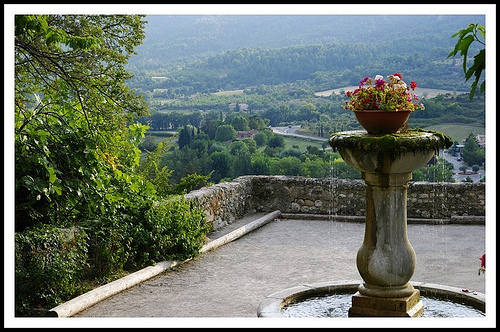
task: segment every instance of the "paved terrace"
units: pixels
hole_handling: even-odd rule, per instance
[[[239,233],[231,242],[209,250],[196,259],[185,262],[141,283],[104,300],[76,314],[68,323],[82,324],[91,323],[108,326],[170,326],[179,324],[183,326],[230,326],[241,327],[266,324],[281,326],[297,325],[308,321],[287,318],[269,321],[265,318],[257,318],[257,307],[264,298],[273,293],[294,286],[325,281],[360,280],[355,261],[356,253],[363,241],[364,222],[333,221],[326,219],[298,219],[290,215],[280,215],[276,218],[266,220],[261,226],[245,234],[238,231],[267,216],[263,213],[253,213],[209,235],[212,241],[226,237],[230,234]],[[408,224],[408,235],[417,255],[417,265],[412,281],[424,282],[456,287],[487,294],[484,274],[478,275],[479,258],[485,251],[485,226],[474,224],[412,224]],[[341,319],[314,319],[310,326],[325,326],[341,326],[347,323],[351,326],[356,321],[351,318]],[[387,327],[398,323],[393,320]]]

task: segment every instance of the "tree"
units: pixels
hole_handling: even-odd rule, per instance
[[[236,116],[231,120],[231,124],[234,128],[235,130],[240,131],[246,131],[250,130],[250,128],[248,124],[248,120],[245,117],[241,116]]]
[[[265,145],[267,141],[267,135],[263,132],[259,132],[255,134],[253,139],[254,139],[258,147]]]
[[[479,24],[469,24],[466,28],[459,31],[451,37],[458,37],[458,40],[453,51],[448,56],[448,58],[454,56],[459,52],[463,59],[463,69],[466,81],[470,79],[474,74],[475,78],[471,86],[469,97],[471,101],[473,98],[482,73],[485,68],[485,48],[481,49],[474,57],[474,61],[471,67],[467,69],[467,63],[469,47],[473,42],[477,42],[485,46],[485,28]],[[480,86],[480,90],[483,94],[485,90],[485,83],[484,79]]]
[[[218,182],[224,178],[230,177],[230,174],[232,162],[232,157],[229,152],[225,151],[219,151],[213,152],[210,156],[213,172],[212,177],[213,175],[214,182]]]
[[[237,177],[241,175],[247,175],[252,173],[252,160],[251,155],[248,148],[239,148],[232,152],[233,157],[232,158],[232,176]]]
[[[272,148],[284,148],[285,146],[285,140],[282,135],[277,134],[275,134],[268,140],[267,145]]]
[[[429,164],[414,171],[412,176],[414,181],[439,182],[455,182],[453,175],[454,175],[453,168],[453,164],[450,163],[443,158],[438,158],[434,164]],[[464,172],[467,168],[466,166]]]
[[[191,137],[192,139],[190,132],[186,126],[185,126],[180,130],[179,135],[178,144],[180,149],[187,145],[191,142]]]
[[[461,155],[464,161],[470,166],[475,164],[480,165],[484,164],[485,158],[485,150],[479,147],[476,139],[471,132],[466,140],[464,147],[462,148]]]
[[[139,15],[33,15],[15,17],[15,274],[16,316],[39,314],[86,291],[90,285],[115,278],[126,270],[135,270],[160,259],[184,260],[198,255],[210,226],[201,209],[182,198],[166,198],[170,171],[159,164],[159,156],[168,148],[161,144],[140,165],[141,155],[138,146],[147,127],[133,120],[148,113],[144,101],[127,87],[126,80],[132,77],[123,69],[135,47],[142,42],[145,23]],[[206,178],[202,176],[193,176],[183,181],[177,190],[182,191]]]
[[[118,199],[123,191],[121,186],[111,190],[103,190],[107,185],[111,186],[125,179],[120,175],[128,172],[138,165],[140,154],[137,145],[144,134],[145,127],[141,125],[130,125],[135,117],[147,114],[147,108],[141,97],[134,94],[124,83],[132,76],[123,69],[135,47],[142,43],[145,23],[142,16],[130,15],[121,16],[69,15],[17,15],[15,19],[15,125],[16,231],[37,223],[67,223],[88,217],[90,213],[103,208],[102,200]],[[128,179],[128,187],[136,180],[131,175]],[[139,190],[140,184],[135,184],[133,190]]]
[[[298,176],[302,174],[302,164],[300,159],[296,157],[290,156],[288,157],[281,158],[275,161],[271,166],[272,166],[271,170],[273,174],[279,175]]]
[[[221,142],[231,141],[237,137],[237,134],[235,129],[230,125],[220,125],[217,129],[215,135],[215,140]]]

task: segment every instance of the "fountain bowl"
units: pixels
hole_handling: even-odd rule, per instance
[[[370,173],[408,173],[427,164],[427,163],[439,149],[451,146],[451,139],[443,134],[433,131],[425,131],[416,129],[403,133],[381,135],[373,135],[369,134],[365,131],[349,131],[332,134],[329,142],[333,149],[338,149],[341,156],[349,165],[363,172]]]
[[[302,302],[312,298],[321,297],[336,294],[354,294],[358,289],[361,281],[341,281],[314,283],[301,285],[285,289],[274,293],[265,298],[258,307],[257,312],[257,316],[263,318],[272,318],[287,317],[284,313],[284,309],[291,304]],[[420,291],[421,296],[464,305],[478,311],[485,313],[485,294],[476,292],[465,292],[459,288],[436,284],[420,282],[411,282],[412,286]],[[338,317],[343,319],[343,316]]]

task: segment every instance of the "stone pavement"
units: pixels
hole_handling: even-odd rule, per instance
[[[75,315],[74,317],[117,317],[222,318],[256,318],[258,305],[267,296],[283,289],[307,283],[347,280],[361,280],[356,267],[356,254],[363,241],[364,222],[342,222],[327,220],[276,219],[233,241],[173,268],[107,299]],[[440,284],[485,293],[485,274],[477,275],[480,264],[479,258],[485,251],[485,225],[436,225],[408,224],[408,237],[416,253],[417,262],[412,281]],[[255,214],[236,221],[221,231],[209,235],[212,240],[263,216],[263,214]]]

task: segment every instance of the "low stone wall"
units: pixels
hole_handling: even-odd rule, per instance
[[[206,217],[208,222],[212,223],[213,230],[218,230],[231,223],[235,220],[241,218],[251,210],[250,205],[252,198],[252,177],[241,177],[227,183],[221,183],[211,186],[202,188],[191,192],[185,195],[186,199],[192,201],[205,210]]]
[[[328,178],[313,178],[282,176],[242,176],[228,183],[223,183],[193,191],[186,195],[186,198],[194,200],[206,211],[207,220],[213,224],[213,229],[217,230],[252,211],[263,212],[270,212],[278,210],[284,213],[323,215],[354,216],[361,217],[365,216],[365,184],[363,180],[347,180]],[[464,223],[470,220],[484,222],[485,210],[485,183],[442,183],[410,182],[408,190],[408,206],[407,213],[408,219],[432,219],[444,222],[453,222]]]

